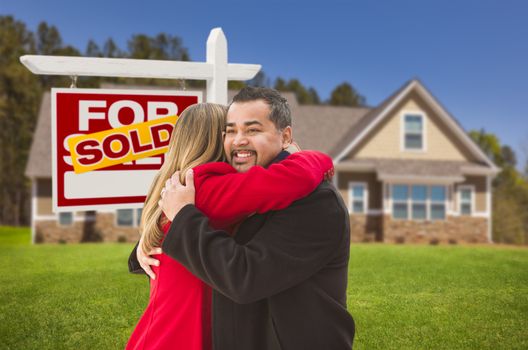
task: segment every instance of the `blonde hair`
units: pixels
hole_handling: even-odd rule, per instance
[[[139,229],[143,239],[142,249],[147,254],[153,247],[158,247],[164,235],[161,228],[168,220],[162,215],[162,211],[158,204],[161,192],[166,182],[176,171],[180,171],[180,182],[184,184],[186,171],[204,163],[224,160],[223,137],[227,107],[211,103],[202,103],[190,106],[181,113],[176,123],[172,133],[168,151],[165,155],[165,161],[150,187],[143,209]]]

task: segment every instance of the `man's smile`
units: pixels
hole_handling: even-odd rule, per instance
[[[256,152],[252,150],[236,150],[231,152],[232,158],[233,163],[243,163],[249,160],[249,158],[256,156]]]

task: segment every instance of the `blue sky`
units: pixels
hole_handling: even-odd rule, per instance
[[[346,80],[367,98],[368,105],[376,105],[409,79],[417,76],[460,122],[466,130],[483,128],[497,134],[503,143],[513,147],[519,159],[524,158],[520,145],[528,145],[528,1],[517,0],[401,1],[275,1],[169,1],[108,0],[104,1],[14,0],[0,4],[0,15],[9,14],[22,21],[33,31],[41,20],[58,27],[65,43],[84,51],[89,38],[101,45],[110,36],[123,49],[131,35],[141,33],[152,35],[162,32],[180,36],[188,49],[192,60],[201,61],[205,60],[205,42],[211,29],[218,26],[223,29],[228,41],[230,63],[261,63],[264,71],[273,81],[277,76],[300,79],[305,85],[315,87],[322,99],[326,99],[334,87]]]

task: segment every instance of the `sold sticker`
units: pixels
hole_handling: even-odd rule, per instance
[[[71,153],[71,158],[75,173],[79,174],[94,170],[103,168],[165,153],[168,149],[171,135],[173,128],[178,116],[170,116],[145,122],[130,125],[85,135],[77,135],[69,138],[67,142]]]

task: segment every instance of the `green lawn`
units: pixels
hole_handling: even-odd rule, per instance
[[[356,322],[356,349],[528,349],[528,249],[503,247],[428,246],[362,244],[352,246],[349,279],[348,306]],[[148,285],[145,277],[127,274],[126,260],[132,245],[125,244],[29,245],[29,230],[2,227],[0,233],[0,349],[121,349],[146,305],[148,296]]]

